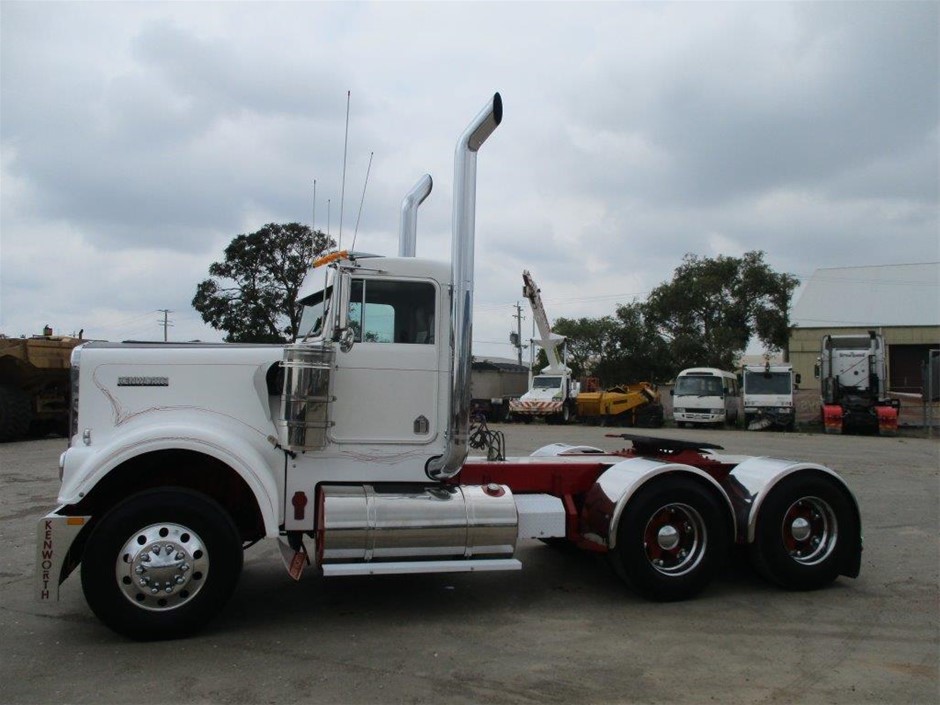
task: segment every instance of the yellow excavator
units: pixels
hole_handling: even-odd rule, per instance
[[[577,397],[577,416],[584,421],[604,426],[627,426],[660,427],[663,422],[663,411],[658,390],[655,385],[648,382],[614,386],[605,390],[599,390],[596,379],[589,379],[582,383],[582,387],[593,390],[580,392]]]

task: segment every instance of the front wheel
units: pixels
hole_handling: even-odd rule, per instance
[[[811,590],[820,588],[834,581],[845,567],[854,562],[854,553],[860,550],[860,528],[856,513],[848,496],[830,479],[820,476],[808,476],[804,474],[785,479],[768,496],[758,518],[754,542],[749,549],[755,567],[765,578],[789,590]]]
[[[230,516],[217,502],[202,494],[183,489],[145,491],[124,501],[103,517],[89,537],[82,562],[81,576],[84,595],[93,612],[112,630],[133,639],[150,640],[178,638],[195,632],[218,613],[232,594],[242,567],[243,555],[239,533]]]
[[[625,508],[617,533],[617,541],[612,557],[618,573],[641,595],[655,601],[671,601],[685,599],[703,590],[726,559],[730,540],[726,512],[715,495],[695,480],[682,476],[659,481],[639,492]]]

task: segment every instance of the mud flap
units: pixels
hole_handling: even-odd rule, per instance
[[[292,579],[296,581],[300,580],[304,569],[310,562],[308,554],[301,539],[298,550],[291,547],[285,537],[279,537],[278,541],[278,545],[285,568]]]
[[[72,553],[72,547],[81,532],[90,520],[91,516],[75,516],[60,514],[61,507],[39,520],[37,528],[35,592],[36,599],[41,602],[56,602],[59,598],[59,587],[79,563]]]
[[[822,411],[824,431],[831,434],[841,434],[843,430],[843,411],[841,407],[837,405],[824,405]]]
[[[898,410],[890,406],[879,406],[875,408],[878,421],[878,429],[880,435],[891,436],[896,435],[898,431]]]

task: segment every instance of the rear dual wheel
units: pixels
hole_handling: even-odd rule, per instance
[[[822,476],[808,476],[804,474],[787,478],[772,490],[760,511],[754,541],[750,548],[752,562],[757,570],[770,581],[790,590],[812,590],[832,583],[855,559],[854,552],[860,551],[860,529],[857,514],[849,497],[834,481]]]
[[[725,509],[715,494],[692,478],[674,477],[657,481],[642,490],[629,502],[621,518],[617,533],[617,542],[611,556],[615,568],[628,584],[645,597],[657,601],[672,601],[688,598],[703,590],[726,559],[730,541],[729,527]]]

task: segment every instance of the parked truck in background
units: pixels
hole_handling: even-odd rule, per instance
[[[531,378],[528,391],[519,398],[510,402],[510,413],[513,418],[528,422],[536,418],[542,418],[550,422],[567,423],[575,416],[580,385],[573,377],[570,369],[559,356],[558,349],[565,343],[565,338],[552,332],[541,298],[539,289],[529,271],[523,271],[523,295],[530,303],[534,319],[540,335],[539,343],[545,352],[549,364],[536,375]]]
[[[742,368],[742,381],[745,429],[750,430],[760,430],[774,428],[793,431],[795,423],[794,389],[799,380],[794,375],[791,364],[772,365],[768,363],[762,365],[747,365]]]
[[[487,421],[504,422],[509,415],[510,403],[525,393],[528,388],[529,369],[515,363],[492,359],[474,358],[471,371],[471,406],[473,414],[484,414]]]
[[[890,436],[897,433],[900,400],[887,397],[887,359],[884,338],[873,330],[865,334],[825,335],[821,343],[821,353],[816,366],[817,376],[820,380],[823,425],[826,433],[877,433]]]
[[[29,431],[65,433],[68,427],[69,401],[69,367],[72,350],[84,341],[80,337],[56,336],[48,325],[43,334],[24,338],[8,338],[0,335],[0,443],[22,439]]]
[[[264,538],[279,541],[289,574],[297,580],[308,563],[326,576],[517,570],[516,545],[527,539],[565,539],[576,547],[609,557],[617,573],[639,593],[653,600],[682,600],[704,589],[737,543],[746,548],[760,573],[787,589],[820,588],[842,575],[856,576],[860,570],[861,522],[858,505],[848,487],[832,470],[811,462],[723,455],[707,444],[634,437],[632,447],[615,452],[555,442],[524,458],[469,458],[476,152],[502,119],[502,101],[497,93],[461,135],[456,152],[452,257],[450,264],[409,257],[379,257],[339,251],[319,260],[303,284],[301,336],[289,345],[89,343],[74,349],[71,371],[76,396],[69,447],[60,459],[59,506],[38,522],[36,591],[40,601],[57,600],[61,583],[79,563],[82,590],[93,612],[112,629],[135,639],[175,638],[194,632],[221,610],[237,584],[245,549]],[[489,446],[493,440],[481,431],[471,434]]]

